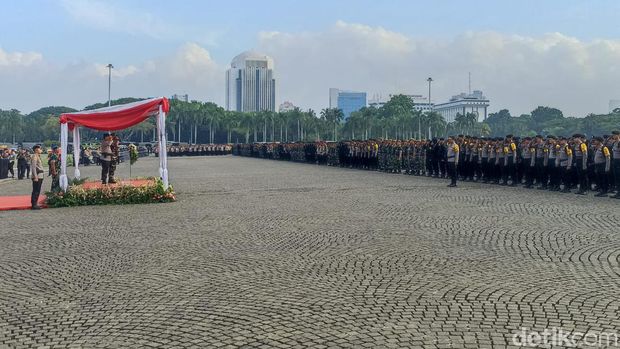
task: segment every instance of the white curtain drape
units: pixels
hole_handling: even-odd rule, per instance
[[[80,160],[81,150],[81,144],[79,128],[78,126],[75,126],[73,130],[73,143],[74,165],[75,166],[74,173],[74,178],[76,179],[80,179],[79,160]]]
[[[61,123],[61,137],[60,141],[61,145],[61,173],[59,179],[59,183],[62,190],[66,192],[68,187],[67,168],[67,157],[68,135],[68,123]]]

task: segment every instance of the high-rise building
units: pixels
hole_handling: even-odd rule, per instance
[[[276,101],[276,82],[273,69],[274,64],[273,59],[266,55],[251,51],[247,51],[240,54],[233,59],[231,63],[231,67],[226,72],[226,110],[245,112],[264,111],[275,111]]]
[[[349,118],[351,113],[357,111],[366,106],[366,98],[367,96],[365,92],[346,91],[333,88],[329,88],[329,95],[330,99],[329,102],[329,108],[337,108],[342,110],[345,119]]]
[[[436,104],[433,109],[435,111],[442,115],[447,122],[453,122],[458,114],[465,115],[468,113],[472,113],[477,115],[478,121],[486,120],[487,116],[487,110],[491,102],[483,95],[482,91],[474,90],[472,94],[462,93],[452,97],[448,102]]]
[[[614,99],[609,101],[609,113],[611,113],[616,109],[620,108],[620,99]]]
[[[186,102],[189,102],[189,98],[188,94],[181,95],[179,94],[173,94],[170,99],[173,100],[178,100]]]

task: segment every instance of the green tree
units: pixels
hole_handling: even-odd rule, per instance
[[[544,106],[540,106],[531,112],[531,121],[530,128],[537,132],[541,132],[544,128],[545,124],[553,121],[560,120],[564,118],[563,113],[558,109]]]

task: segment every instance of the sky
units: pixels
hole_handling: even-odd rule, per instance
[[[464,1],[370,0],[263,0],[259,2],[203,0],[168,1],[146,0],[23,0],[3,2],[0,26],[0,108],[30,112],[44,106],[64,105],[80,109],[87,105],[107,100],[108,63],[113,63],[112,98],[162,96],[188,93],[191,99],[225,104],[224,73],[234,56],[246,50],[257,50],[274,58],[277,83],[277,103],[289,101],[303,109],[319,110],[328,106],[329,87],[368,92],[369,98],[399,93],[427,95],[427,77],[433,77],[432,100],[436,103],[447,101],[451,96],[468,90],[468,72],[472,77],[472,89],[482,90],[491,101],[490,112],[506,108],[514,115],[528,113],[540,105],[558,107],[567,116],[584,116],[590,113],[607,113],[610,99],[620,99],[620,28],[617,21],[620,11],[620,1],[612,0],[526,0],[516,1],[476,0]]]

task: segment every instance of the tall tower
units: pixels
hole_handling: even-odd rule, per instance
[[[266,55],[251,51],[247,51],[240,54],[233,59],[231,63],[231,67],[226,71],[226,110],[245,112],[266,111],[275,111],[275,104],[276,82],[273,70],[273,59]]]

